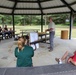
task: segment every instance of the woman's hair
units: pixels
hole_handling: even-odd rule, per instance
[[[22,42],[22,46],[26,45],[25,44],[26,39],[23,37],[19,37],[19,39],[18,40]]]
[[[18,45],[22,45],[22,43],[19,39],[17,43]]]

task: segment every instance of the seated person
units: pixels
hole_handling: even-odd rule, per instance
[[[9,37],[10,36],[10,32],[9,34],[7,26],[6,24],[5,26],[2,30],[3,34],[2,32],[3,36],[4,39]],[[7,36],[6,37],[6,35],[7,35]]]
[[[0,32],[2,32],[2,29],[0,25]]]
[[[73,63],[71,64],[76,65],[76,52],[75,50],[74,55],[71,55],[67,50],[64,55],[60,58],[55,58],[56,61],[60,64],[62,64],[65,59],[65,63],[67,61],[67,63]],[[67,59],[68,60],[66,60],[66,59]]]
[[[32,58],[34,55],[34,51],[32,47],[25,45],[25,39],[24,42],[20,41],[19,39],[18,42],[18,47],[15,48],[15,56],[17,59],[17,67],[32,67]]]
[[[9,31],[13,32],[12,28],[10,28]]]
[[[3,39],[7,38],[6,37],[7,31],[6,33],[5,29],[2,29]]]
[[[9,30],[9,36],[12,37],[13,35],[13,31],[11,27]]]
[[[4,30],[4,31],[8,31],[7,25],[5,25]]]

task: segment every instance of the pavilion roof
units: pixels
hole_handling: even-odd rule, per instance
[[[35,14],[37,15],[38,14],[46,14],[61,13],[70,13],[71,11],[76,13],[76,0],[0,0],[0,14],[12,14],[10,15],[14,14],[18,15],[22,14],[26,14],[30,15],[33,14],[31,15]]]

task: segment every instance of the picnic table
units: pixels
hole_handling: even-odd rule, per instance
[[[49,35],[49,34],[45,32],[38,32],[38,36],[41,37],[42,40],[45,38],[45,43],[47,39],[47,35]],[[44,35],[44,38],[43,37]]]
[[[36,44],[42,42],[46,41],[45,42],[45,44],[48,39],[49,41],[49,37],[47,37],[48,33],[42,32],[36,32],[38,33],[38,37],[39,39],[32,42],[28,41],[30,40],[30,35],[28,34],[32,33],[25,30],[21,30],[21,32],[22,36],[26,38],[27,40],[27,44],[30,45],[28,44],[32,45],[32,43],[35,47],[35,51],[36,49]],[[24,35],[25,34],[27,35]],[[44,37],[43,38],[43,36],[44,36]],[[39,38],[40,37],[42,38]]]
[[[27,34],[31,32],[38,32],[40,30],[38,29],[22,29],[20,30],[23,37],[24,34]]]

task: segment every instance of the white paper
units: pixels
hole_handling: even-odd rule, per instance
[[[33,42],[38,40],[38,33],[34,32],[30,32],[30,42]],[[34,45],[33,43],[32,45],[30,46],[34,48],[32,49],[35,49],[35,45],[36,45],[36,48],[39,48],[39,43],[37,43]]]

